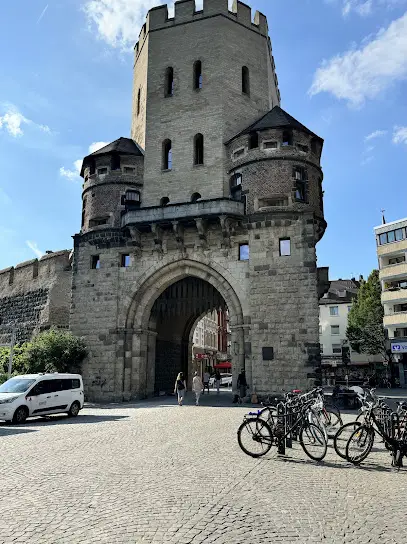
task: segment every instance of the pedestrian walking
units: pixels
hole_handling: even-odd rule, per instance
[[[201,395],[203,388],[203,384],[201,378],[198,374],[198,372],[195,372],[192,385],[192,388],[195,394],[196,400],[196,406],[200,405],[199,404],[200,395]]]
[[[205,389],[207,389],[207,393],[209,394],[209,385],[210,375],[208,371],[206,370],[204,373],[203,382],[203,386],[204,386],[203,390],[203,394],[205,394]]]
[[[239,390],[240,397],[243,401],[244,396],[245,398],[248,385],[247,382],[244,369],[242,369],[240,374],[239,374],[237,382],[237,386]]]
[[[183,406],[182,405],[186,391],[186,384],[183,372],[180,372],[177,377],[175,384],[174,390],[174,394],[177,394],[178,398],[178,402],[179,406]]]
[[[221,380],[221,375],[219,371],[220,370],[216,370],[215,375],[215,385],[217,390],[217,394],[219,394],[220,391],[219,391]]]

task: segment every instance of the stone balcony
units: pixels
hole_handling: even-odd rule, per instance
[[[407,277],[407,262],[403,262],[384,267],[380,270],[379,275],[380,280],[388,280],[394,278],[398,278]]]
[[[219,199],[205,200],[194,202],[171,204],[163,206],[148,207],[130,211],[123,215],[122,222],[122,227],[132,226],[147,225],[156,223],[160,224],[168,224],[174,221],[187,222],[199,218],[208,219],[223,216],[239,218],[245,216],[245,208],[243,202],[233,200],[225,198]]]
[[[377,255],[380,257],[390,255],[395,255],[405,253],[407,250],[407,239],[402,240],[378,246],[377,251]]]

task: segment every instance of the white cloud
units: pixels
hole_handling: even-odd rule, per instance
[[[403,127],[397,126],[395,127],[394,128],[393,139],[393,143],[398,144],[403,143],[407,145],[407,126]]]
[[[371,15],[372,13],[380,8],[389,10],[405,4],[407,0],[325,0],[326,3],[333,4],[340,4],[341,6],[342,16],[346,18],[353,13],[363,17]]]
[[[0,129],[6,130],[11,136],[16,137],[23,136],[24,132],[23,129],[24,125],[27,126],[31,125],[31,126],[47,133],[51,133],[50,128],[46,125],[38,124],[27,118],[19,111],[17,107],[11,104],[5,104],[2,109],[6,112],[1,116],[0,114]]]
[[[64,167],[59,168],[59,173],[61,177],[65,177],[71,181],[79,179],[83,160],[79,159],[73,162],[73,169],[68,169]],[[108,142],[98,141],[100,142],[95,142],[89,145],[88,152],[90,154],[108,145]]]
[[[36,256],[37,258],[41,258],[44,254],[38,247],[37,243],[33,241],[27,240],[26,239],[26,244],[33,252]]]
[[[387,134],[387,131],[385,130],[377,130],[365,137],[365,141],[369,141],[376,138],[383,136]]]
[[[380,30],[377,35],[359,49],[353,49],[323,62],[316,72],[309,93],[312,96],[322,92],[329,92],[339,99],[347,100],[350,105],[361,106],[366,99],[372,99],[396,81],[403,80],[407,78],[407,11],[403,16],[391,23],[387,29]]]

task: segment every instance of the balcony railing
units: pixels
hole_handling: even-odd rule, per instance
[[[384,316],[383,323],[385,327],[393,327],[402,326],[407,324],[407,311],[403,311],[405,312],[394,312],[390,314]]]
[[[393,289],[388,289],[383,291],[381,296],[381,300],[383,304],[396,302],[400,302],[407,301],[407,288],[391,288]]]
[[[384,280],[384,279],[405,277],[407,278],[407,262],[397,263],[398,264],[389,265],[384,267],[380,270],[379,275],[380,280]]]

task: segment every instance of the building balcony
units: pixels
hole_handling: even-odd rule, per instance
[[[378,245],[377,252],[378,257],[394,255],[405,253],[407,250],[407,239],[397,241],[379,246]]]
[[[400,303],[407,302],[407,289],[401,288],[396,288],[392,289],[386,290],[382,292],[381,299],[382,304],[392,303]]]
[[[384,267],[380,270],[379,275],[380,280],[388,280],[392,279],[403,278],[403,277],[407,278],[407,262],[398,263],[393,265],[389,265]]]
[[[145,225],[153,223],[170,223],[175,220],[187,222],[196,218],[206,218],[223,216],[236,217],[243,217],[245,214],[244,202],[223,198],[222,199],[204,200],[192,203],[191,202],[185,203],[171,204],[164,206],[147,207],[136,210],[129,211],[122,216],[122,227],[140,225]]]
[[[390,327],[398,327],[402,328],[407,327],[407,312],[395,312],[384,316],[383,323],[385,328]]]

